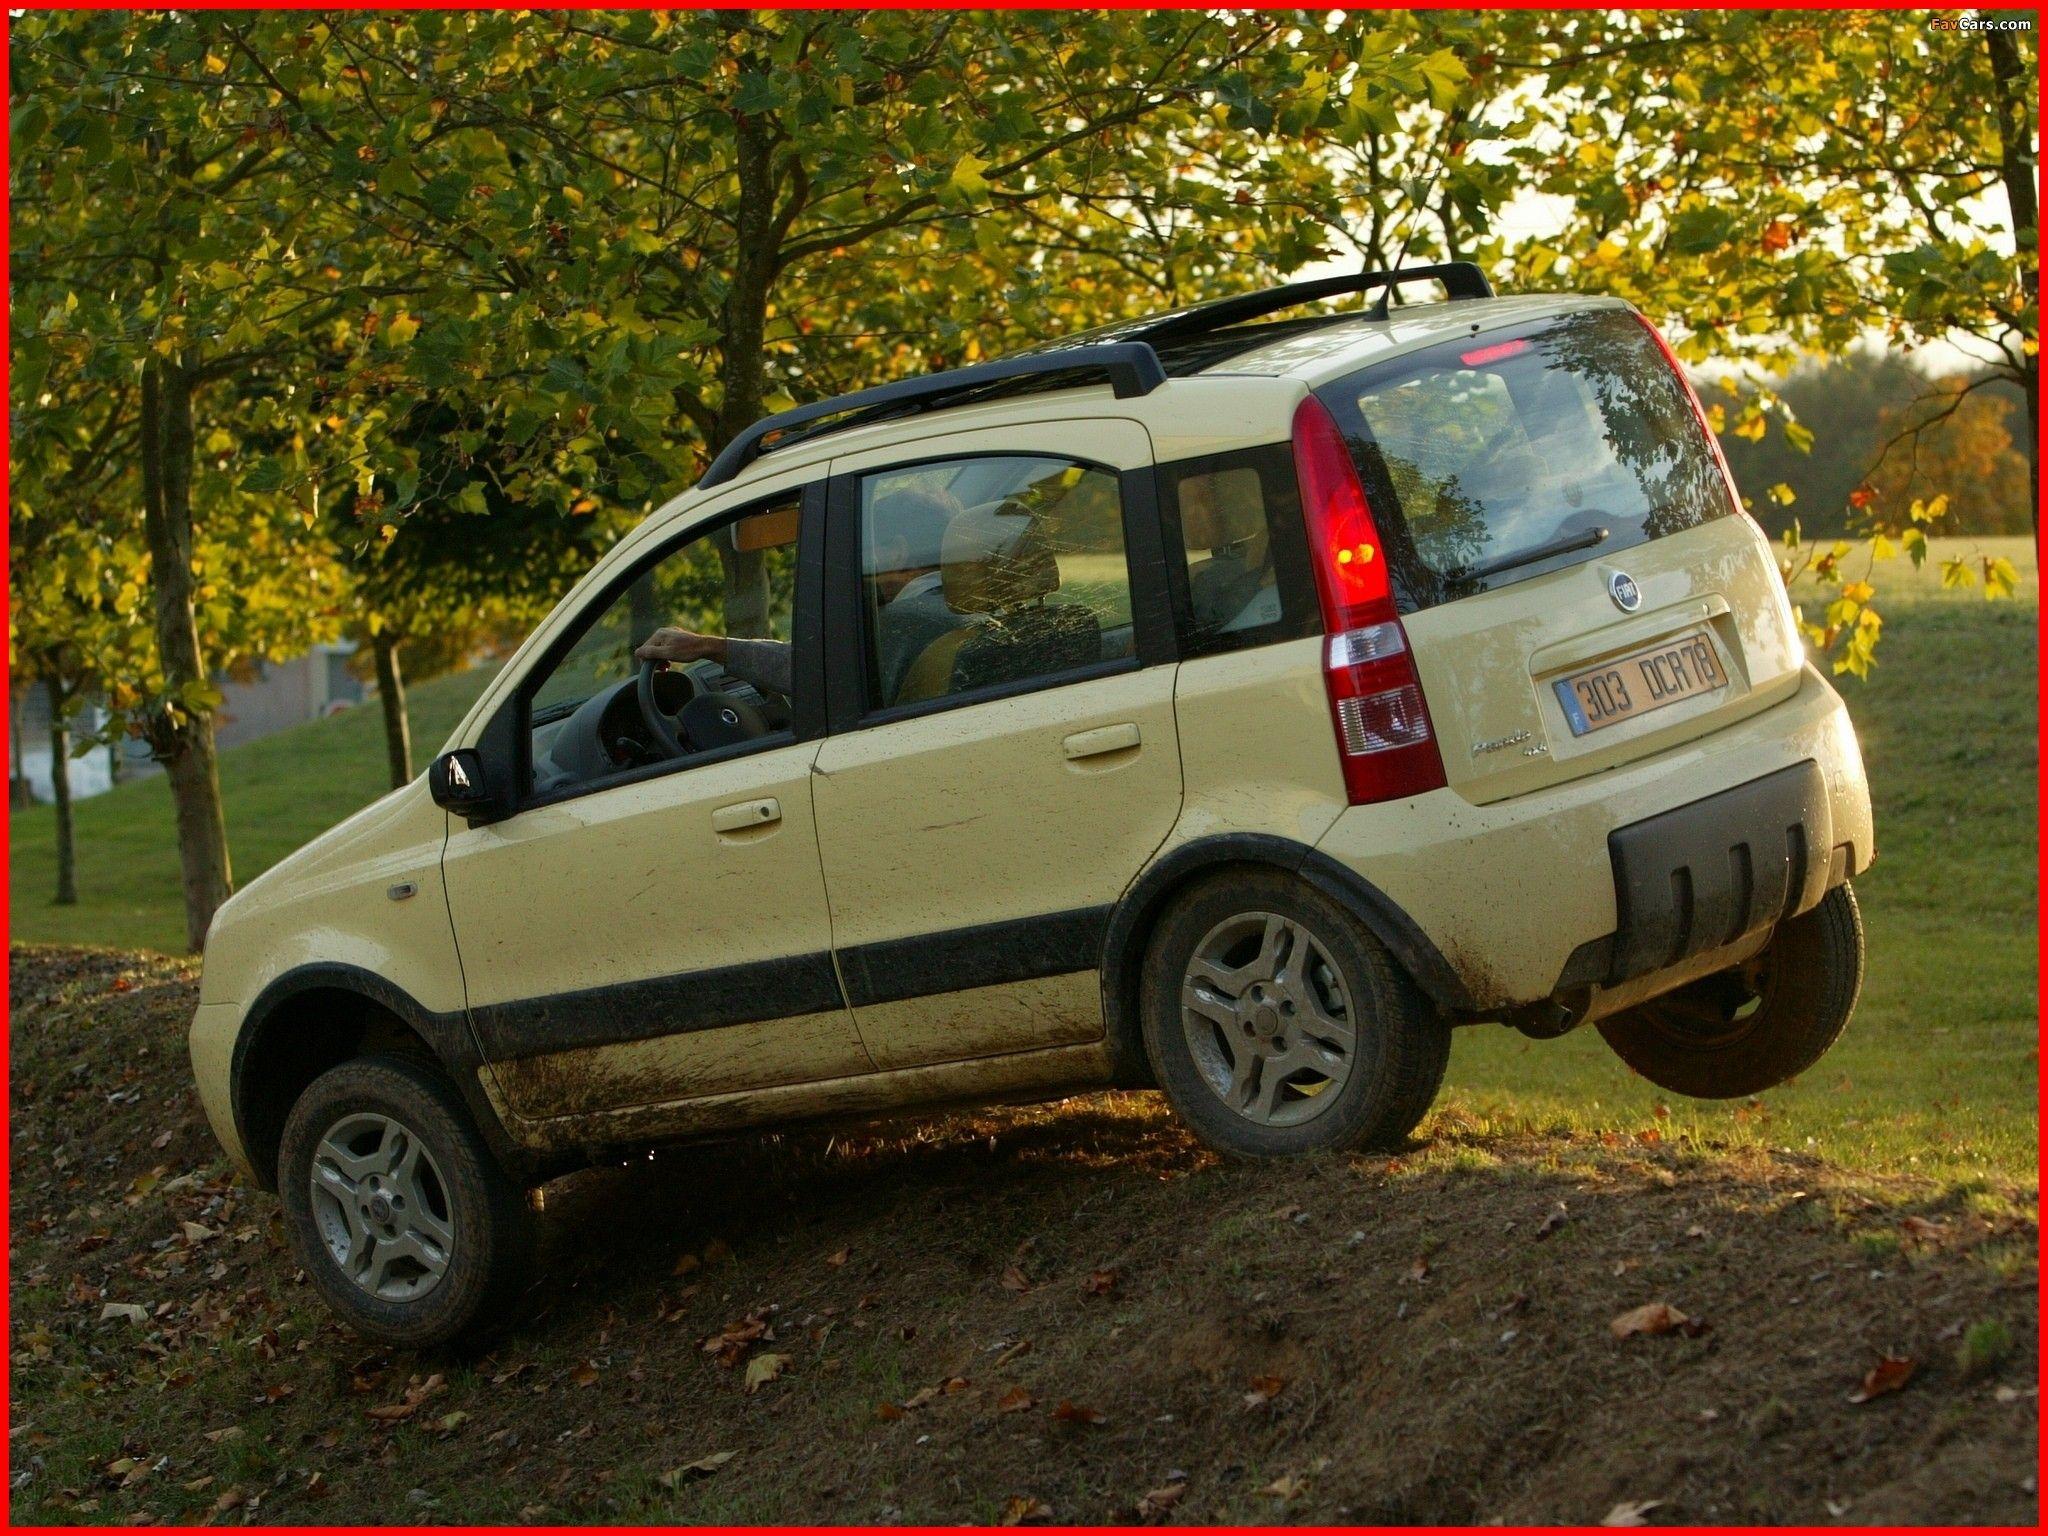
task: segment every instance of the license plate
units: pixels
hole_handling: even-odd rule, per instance
[[[1710,638],[1704,630],[1697,630],[1560,680],[1553,685],[1573,735],[1582,736],[1625,720],[1723,687],[1727,681]]]

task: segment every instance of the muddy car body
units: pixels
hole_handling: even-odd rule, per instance
[[[1401,1140],[1429,1107],[1456,1023],[1501,1021],[1543,1038],[1592,1022],[1634,1067],[1677,1092],[1749,1094],[1809,1066],[1846,1022],[1863,968],[1850,880],[1874,855],[1863,763],[1840,699],[1805,657],[1770,547],[1741,505],[1691,390],[1650,324],[1622,303],[1590,297],[1494,297],[1474,267],[1401,272],[1446,284],[1443,302],[1269,321],[1306,301],[1397,286],[1377,273],[1228,300],[770,418],[610,551],[501,669],[430,770],[256,880],[222,909],[210,937],[191,1050],[220,1140],[258,1183],[281,1189],[309,1270],[356,1324],[386,1339],[437,1339],[488,1316],[520,1254],[519,1186],[576,1161],[672,1139],[948,1102],[1155,1083],[1210,1143],[1245,1156]],[[717,653],[673,668],[634,656],[652,630],[688,632]]]

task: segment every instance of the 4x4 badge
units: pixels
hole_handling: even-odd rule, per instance
[[[1633,578],[1623,572],[1616,571],[1610,574],[1608,581],[1609,594],[1619,609],[1625,612],[1633,612],[1641,605],[1641,592]]]

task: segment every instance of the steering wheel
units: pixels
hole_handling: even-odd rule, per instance
[[[677,718],[661,708],[655,695],[655,680],[665,669],[662,662],[650,658],[642,661],[637,681],[636,695],[641,717],[658,745],[672,758],[689,754],[693,749]],[[698,681],[686,671],[678,670],[677,675],[685,680],[693,699],[702,691]]]

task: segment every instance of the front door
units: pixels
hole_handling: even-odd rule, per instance
[[[916,463],[877,454],[834,461],[828,607],[851,642],[834,651],[829,683],[833,727],[814,764],[814,803],[840,973],[867,1051],[885,1069],[1093,1041],[1104,1033],[1097,969],[1109,909],[1172,830],[1182,801],[1170,655],[1153,595],[1132,574],[1157,570],[1149,437],[1137,423],[1097,418],[926,441]]]
[[[453,831],[444,856],[445,879],[475,1031],[508,1108],[525,1118],[629,1113],[636,1130],[659,1123],[660,1106],[725,1092],[807,1082],[871,1069],[837,984],[813,817],[811,768],[819,746],[805,692],[818,688],[812,614],[799,612],[798,544],[821,530],[822,488],[788,490],[624,567],[542,653],[511,703],[529,754],[527,804],[503,822]],[[678,632],[677,649],[701,653],[659,675],[652,703],[669,721],[672,744],[645,718],[634,651],[660,627]]]

